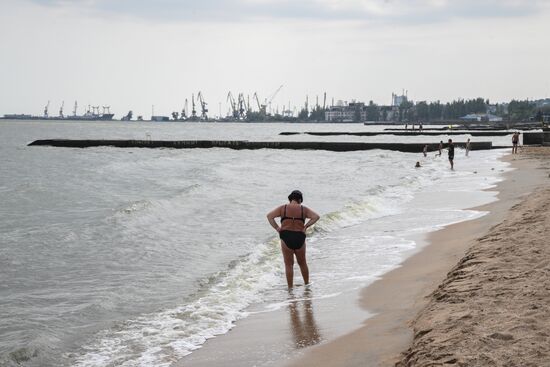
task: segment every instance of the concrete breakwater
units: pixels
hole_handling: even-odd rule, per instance
[[[483,136],[503,136],[512,135],[514,132],[500,131],[443,131],[439,132],[429,131],[409,130],[407,131],[395,131],[387,132],[389,131],[379,132],[282,132],[278,135],[295,135],[304,134],[318,136],[337,136],[341,135],[360,136],[373,136],[384,135],[407,136],[418,136],[422,135],[429,136],[452,135],[460,135]]]
[[[550,129],[545,129],[541,132],[531,132],[523,133],[523,144],[526,145],[550,145]]]
[[[285,141],[229,141],[207,140],[184,140],[176,141],[154,140],[83,140],[61,139],[51,139],[47,140],[37,140],[27,145],[30,146],[52,146],[57,147],[80,148],[96,147],[107,146],[121,148],[166,148],[181,149],[204,148],[224,148],[240,150],[247,149],[280,149],[303,150],[318,150],[337,151],[341,152],[378,149],[399,151],[402,152],[422,152],[424,145],[428,145],[428,151],[434,151],[438,149],[438,143],[374,143],[352,142],[309,142],[303,141],[299,142]],[[471,150],[483,150],[492,149],[492,142],[471,142]],[[455,142],[455,146],[460,147],[465,147],[465,142]]]

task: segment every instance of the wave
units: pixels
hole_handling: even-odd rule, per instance
[[[282,298],[286,293],[286,287],[282,286],[282,269],[280,265],[279,242],[277,238],[272,238],[257,245],[251,253],[230,263],[226,269],[200,281],[200,288],[196,294],[189,296],[190,301],[181,306],[131,319],[99,333],[94,340],[83,347],[83,352],[75,360],[74,365],[79,367],[106,366],[114,364],[122,366],[168,366],[199,348],[208,339],[227,332],[233,327],[236,321],[248,315],[245,309],[254,303],[261,302],[263,293],[267,290],[280,289]],[[397,213],[400,203],[413,197],[403,187],[384,187],[379,185],[366,191],[366,198],[349,202],[340,210],[324,215],[308,235],[310,239],[318,240],[332,231],[356,224],[368,219]],[[150,205],[140,202],[131,206],[141,208]]]

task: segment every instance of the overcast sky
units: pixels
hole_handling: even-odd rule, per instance
[[[221,101],[223,115],[227,110],[226,98],[228,91],[252,96],[257,91],[262,101],[284,84],[272,105],[302,105],[307,94],[312,103],[326,91],[328,100],[357,100],[388,104],[392,93],[406,89],[413,100],[448,100],[481,96],[496,102],[514,99],[550,97],[550,0],[164,0],[0,0],[0,113],[41,113],[46,101],[51,100],[51,113],[56,114],[63,99],[68,113],[77,99],[80,105],[110,105],[117,118],[129,111],[149,117],[153,103],[156,113],[166,115],[182,108],[186,98],[202,90],[212,114],[218,114]]]

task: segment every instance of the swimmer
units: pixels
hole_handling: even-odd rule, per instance
[[[418,161],[417,160],[415,167],[416,168],[421,168],[420,162]]]
[[[309,272],[306,260],[306,230],[319,220],[319,215],[312,210],[302,205],[303,199],[302,193],[298,190],[295,190],[288,196],[289,204],[279,206],[267,214],[267,218],[270,224],[279,234],[281,241],[281,248],[284,260],[287,283],[289,289],[293,288],[293,275],[294,255],[296,257],[305,285],[309,284]],[[280,216],[280,226],[274,220]]]

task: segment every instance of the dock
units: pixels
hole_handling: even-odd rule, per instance
[[[377,149],[419,153],[422,152],[424,145],[428,145],[428,151],[434,151],[438,149],[438,144],[433,142],[427,143],[378,143],[356,142],[338,142],[278,141],[214,140],[181,140],[177,141],[159,140],[83,140],[61,139],[50,139],[46,140],[37,140],[27,145],[30,146],[47,146],[73,148],[108,147],[125,148],[168,148],[172,149],[223,148],[238,150],[275,149],[300,150],[320,150],[340,152],[370,150]],[[471,142],[471,150],[487,150],[493,148],[492,142]],[[455,147],[464,147],[466,142],[455,142]]]

